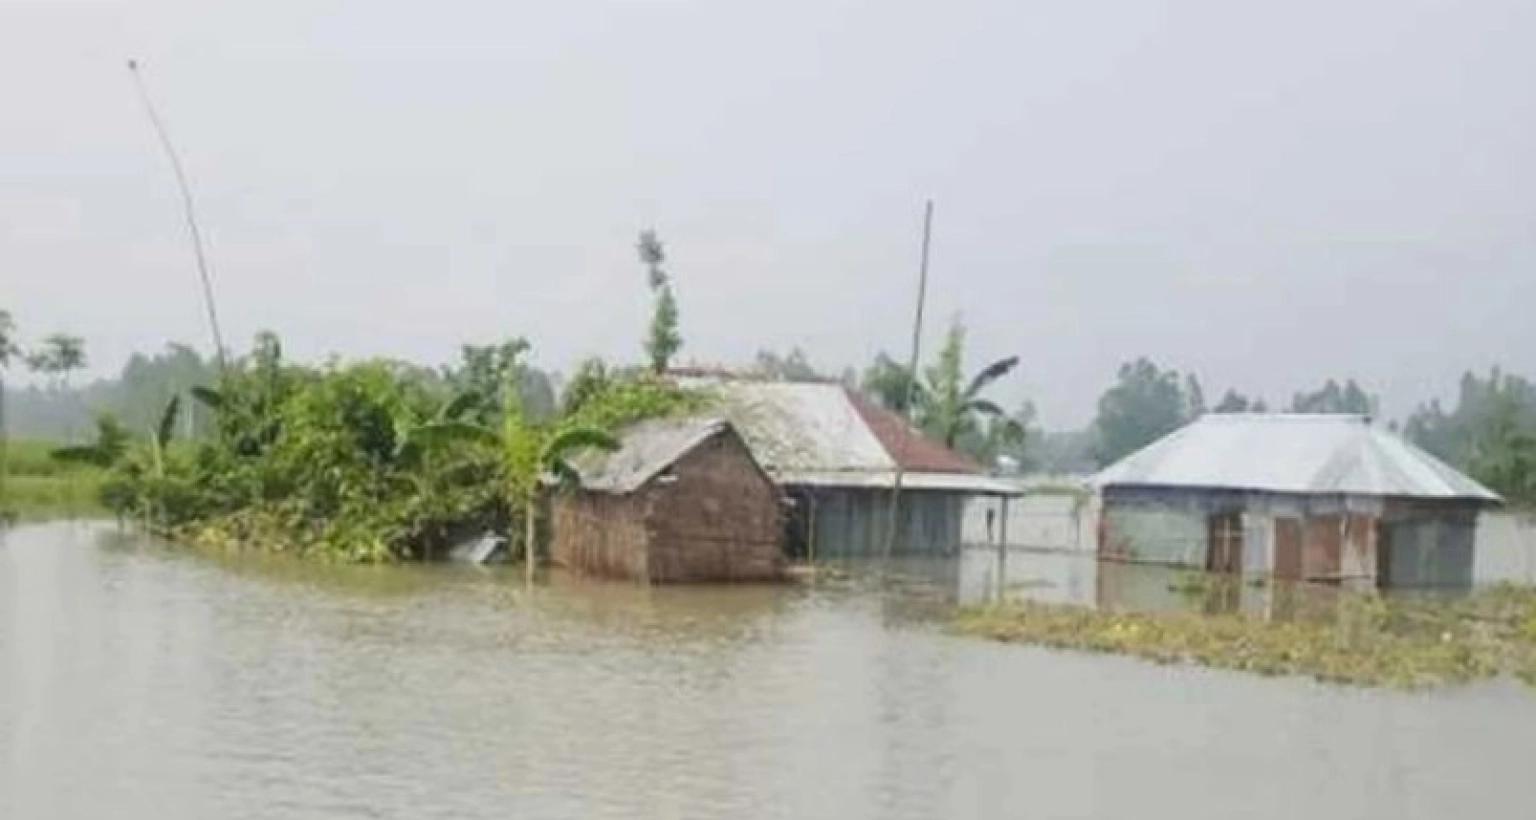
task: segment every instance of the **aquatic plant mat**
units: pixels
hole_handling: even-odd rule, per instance
[[[1300,590],[1276,590],[1276,601],[1269,613],[1125,612],[1029,602],[1012,602],[962,610],[952,626],[960,634],[1002,641],[1065,649],[1124,654],[1167,664],[1191,664],[1270,675],[1308,676],[1326,682],[1415,689],[1511,675],[1536,688],[1536,589],[1504,586],[1458,596],[1394,596],[1333,591],[1323,594]]]

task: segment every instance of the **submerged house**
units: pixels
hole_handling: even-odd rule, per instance
[[[581,485],[573,491],[556,495],[552,502],[553,536],[551,555],[555,564],[589,573],[658,583],[767,581],[781,578],[784,568],[781,495],[730,423],[716,417],[644,422],[623,432],[617,452],[586,452],[575,461]]]
[[[1017,494],[1014,485],[985,475],[977,466],[947,448],[923,437],[900,416],[838,383],[753,381],[714,377],[690,380],[717,393],[718,409],[737,428],[756,459],[791,502],[785,533],[787,551],[792,557],[808,559],[871,557],[881,555],[888,546],[897,555],[947,555],[958,551],[966,501],[979,496]],[[896,538],[888,540],[893,494],[898,496]],[[900,492],[894,491],[900,466]]]
[[[1098,542],[1101,558],[1198,567],[1220,572],[1273,574],[1276,578],[1390,588],[1465,588],[1472,583],[1476,524],[1479,512],[1501,501],[1496,494],[1393,433],[1355,415],[1209,414],[1101,471],[1092,481],[1102,497]]]

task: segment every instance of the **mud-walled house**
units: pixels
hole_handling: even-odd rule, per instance
[[[773,581],[781,578],[785,565],[781,543],[783,530],[781,495],[730,423],[714,417],[644,422],[623,432],[619,449],[611,453],[587,452],[576,460],[580,487],[556,495],[552,502],[552,559],[556,564],[587,573],[656,583]]]
[[[1101,495],[1098,550],[1107,559],[1190,566],[1220,572],[1272,575],[1280,579],[1387,588],[1466,588],[1472,583],[1478,513],[1501,500],[1494,493],[1390,431],[1356,415],[1210,414],[1106,468],[1091,481]]]

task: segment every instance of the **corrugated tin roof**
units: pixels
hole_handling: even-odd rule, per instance
[[[974,475],[982,472],[977,465],[953,450],[920,434],[900,415],[884,408],[868,398],[852,391],[845,390],[845,395],[890,456],[906,471]]]
[[[921,438],[900,417],[878,408],[860,406],[862,401],[841,384],[821,383],[742,381],[692,377],[683,383],[710,388],[719,398],[714,410],[729,419],[765,470],[780,484],[856,487],[891,487],[897,464],[893,451],[903,459],[904,488],[989,493],[1012,492],[1012,486],[977,474],[974,465],[939,445]]]
[[[730,428],[730,424],[721,418],[691,417],[689,418],[646,421],[626,429],[620,437],[620,448],[610,453],[592,450],[583,453],[572,460],[584,488],[600,492],[627,493],[637,490],[652,478],[667,469],[699,445]]]
[[[1354,415],[1254,414],[1209,414],[1101,471],[1091,482],[1097,486],[1148,486],[1226,488],[1302,494],[1344,494],[1500,501],[1496,494],[1397,435]]]

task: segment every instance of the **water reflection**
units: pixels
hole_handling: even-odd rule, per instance
[[[29,527],[0,535],[0,818],[694,817],[790,818],[1089,817],[1146,815],[1151,807],[1177,806],[1180,820],[1233,817],[1435,818],[1473,806],[1512,815],[1536,797],[1527,769],[1536,752],[1536,698],[1494,685],[1419,696],[1348,690],[949,638],[936,625],[957,600],[984,588],[975,557],[941,566],[902,565],[894,593],[859,580],[810,586],[648,589],[557,575],[530,592],[515,576],[451,567],[345,568],[255,557],[198,555],[84,527]],[[1181,599],[1166,584],[1072,561],[1009,555],[1009,590],[1095,604],[1105,589],[1152,606]]]

